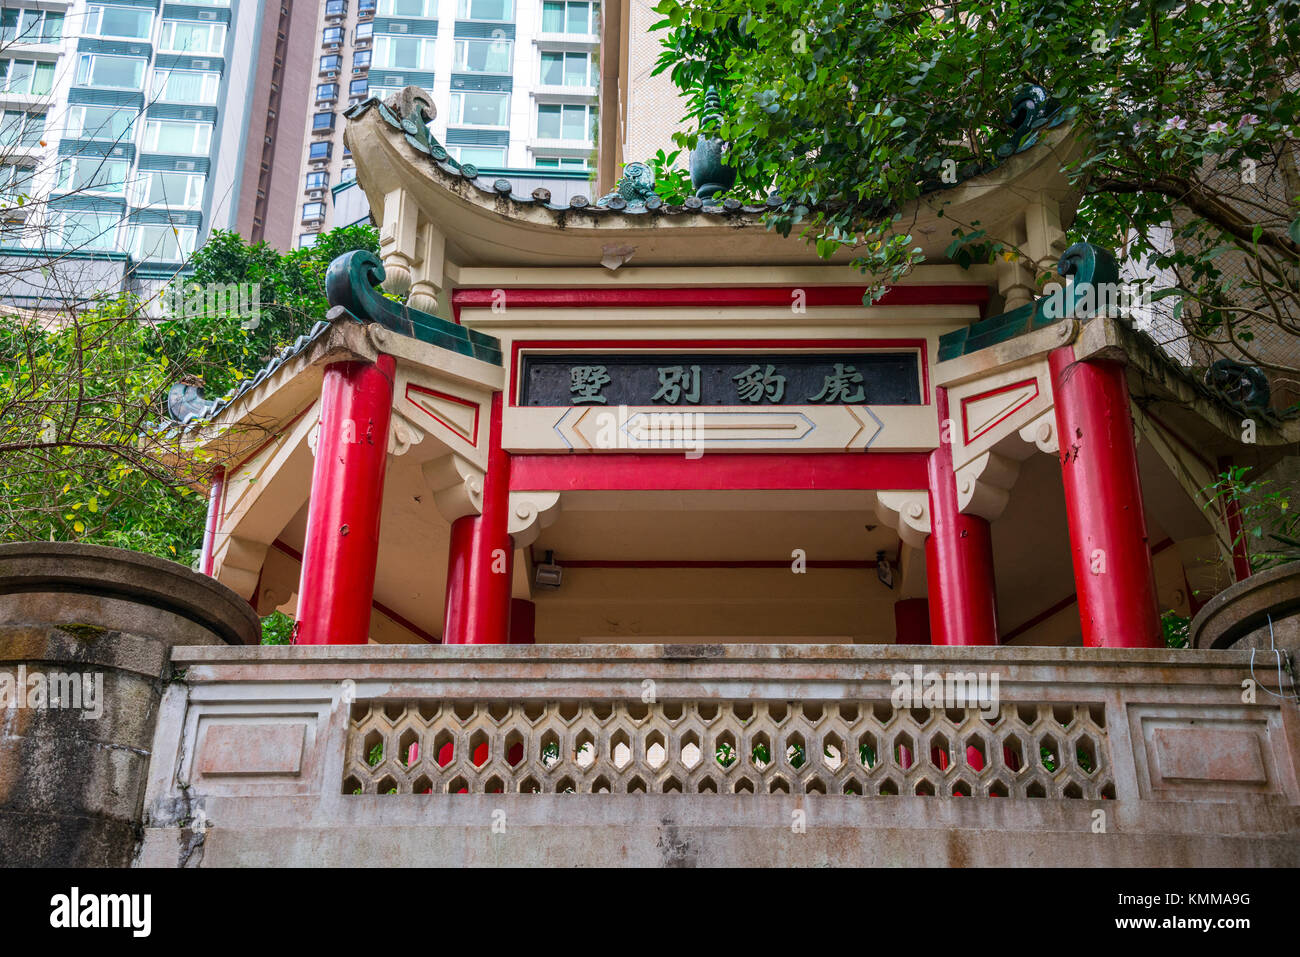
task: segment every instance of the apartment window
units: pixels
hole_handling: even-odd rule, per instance
[[[160,51],[196,54],[220,54],[224,49],[226,26],[220,23],[202,23],[187,21],[163,20],[159,44]]]
[[[382,69],[399,69],[432,71],[434,67],[434,40],[430,38],[404,37],[381,35],[375,41],[373,66]]]
[[[119,38],[148,39],[152,31],[153,11],[147,8],[131,6],[115,6],[90,4],[86,9],[84,31],[86,35]]]
[[[571,169],[584,170],[588,169],[587,162],[584,158],[560,157],[536,157],[535,166],[542,169]]]
[[[426,18],[436,16],[435,0],[382,0],[378,3],[380,16]]]
[[[513,0],[459,0],[458,17],[462,19],[497,21],[509,21],[513,19]]]
[[[108,159],[103,157],[82,156],[65,159],[61,162],[58,189],[62,192],[86,192],[118,195],[124,192],[129,165],[128,161]]]
[[[318,84],[316,88],[316,101],[333,101],[337,99],[338,89],[338,84],[334,83],[328,83],[324,84]]]
[[[358,7],[358,15],[362,17],[372,16],[375,11],[375,0],[359,0]]]
[[[164,102],[211,105],[216,103],[220,78],[220,74],[208,72],[156,69],[153,76],[152,94],[155,99]]]
[[[369,83],[368,79],[364,78],[350,81],[349,87],[349,97],[365,97],[368,91]]]
[[[322,40],[323,44],[330,45],[339,45],[342,41],[343,35],[343,31],[341,27],[326,27],[323,31]]]
[[[134,205],[144,207],[157,207],[194,209],[201,205],[205,181],[204,175],[167,171],[147,171],[140,174],[136,184]]]
[[[541,57],[541,83],[545,85],[587,87],[595,85],[591,56],[585,53],[542,52]]]
[[[328,187],[328,173],[323,171],[311,172],[306,174],[305,189],[322,189]]]
[[[0,200],[12,203],[17,203],[18,198],[29,196],[32,186],[32,182],[35,172],[34,168],[21,166],[11,163],[0,164]]]
[[[509,126],[509,94],[494,92],[452,92],[450,102],[450,124],[475,126]]]
[[[596,108],[583,105],[562,105],[544,104],[538,106],[537,134],[538,138],[585,142],[590,140],[596,119]]]
[[[0,119],[0,146],[13,147],[38,147],[44,132],[46,117],[45,113],[31,113],[20,111],[5,111]]]
[[[478,73],[510,73],[513,50],[513,41],[499,39],[495,40],[455,40],[455,69],[465,72]]]
[[[356,168],[352,166],[344,166],[340,171],[340,184],[344,183],[353,182],[356,180]]]
[[[69,107],[67,118],[66,135],[70,138],[115,142],[131,142],[134,138],[134,123],[137,116],[130,110],[119,107],[78,105]]]
[[[327,0],[325,10],[327,16],[341,16],[345,14],[346,10],[346,6],[344,0]]]
[[[30,44],[58,42],[61,38],[64,14],[35,10],[0,10],[0,46],[7,46],[13,43],[23,43]]]
[[[354,70],[369,67],[372,61],[372,50],[359,50],[353,53],[353,66]]]
[[[315,245],[319,234],[317,233],[307,233],[303,234],[300,234],[298,244],[299,248],[308,248]]]
[[[174,154],[205,154],[209,151],[213,126],[209,123],[192,122],[173,120],[147,120],[145,126],[145,132],[143,149],[147,151]]]
[[[312,128],[314,132],[323,132],[333,130],[335,123],[335,114],[332,112],[322,112],[314,114]]]
[[[324,159],[329,159],[332,154],[332,142],[328,141],[312,142],[309,147],[309,159],[315,160]]]
[[[338,71],[341,67],[341,56],[337,54],[328,54],[320,57],[319,72]]]
[[[5,60],[0,60],[0,92],[38,96],[50,94],[55,68],[55,63],[45,63],[26,60]]]
[[[77,77],[78,84],[96,87],[132,90],[142,89],[146,61],[144,59],[94,54],[84,54],[80,56]],[[52,71],[54,64],[49,64]]]
[[[374,28],[374,24],[370,22],[358,24],[355,29],[354,36],[354,42],[366,42],[372,39]]]
[[[560,2],[560,0],[547,0],[543,4],[542,33],[595,34],[595,28],[593,4],[586,2]]]
[[[116,235],[120,217],[120,213],[82,210],[62,212],[55,223],[56,234],[64,247],[72,249],[103,250],[112,250],[116,248]]]
[[[323,219],[325,210],[324,204],[320,202],[303,203],[302,212],[302,220],[307,221],[319,219]]]
[[[490,167],[497,168],[504,167],[506,162],[506,147],[486,147],[462,146],[449,148],[449,153],[462,164],[471,164],[477,167]]]
[[[151,261],[181,262],[192,253],[197,235],[197,229],[189,227],[174,227],[169,224],[137,224],[132,227],[131,253],[136,259]]]

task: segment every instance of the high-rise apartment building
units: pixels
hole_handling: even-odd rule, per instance
[[[384,97],[412,84],[429,91],[438,114],[429,127],[453,158],[490,174],[527,172],[531,178],[552,179],[590,193],[588,181],[595,167],[601,3],[588,0],[325,0],[320,12],[315,90],[305,123],[300,204],[296,211],[300,245],[310,245],[320,231],[356,220],[353,214],[336,210],[336,201],[346,209],[339,187],[355,179],[355,168],[343,142],[343,110],[371,96]]]
[[[56,309],[58,301],[112,288],[135,289],[173,276],[213,229],[244,225],[245,236],[265,227],[265,204],[258,209],[258,192],[270,199],[279,151],[281,182],[296,163],[301,141],[297,122],[278,122],[278,110],[291,91],[292,0],[110,0],[104,1],[4,0],[0,15],[0,184],[4,226],[0,247],[5,283],[0,298],[17,305]],[[307,34],[299,28],[299,78],[309,68]],[[24,271],[21,264],[39,257],[41,269]],[[292,241],[288,227],[279,242]]]

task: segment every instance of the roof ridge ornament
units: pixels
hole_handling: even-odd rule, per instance
[[[691,182],[696,189],[696,196],[712,206],[711,200],[718,194],[733,187],[737,177],[737,170],[723,163],[723,154],[726,144],[715,132],[721,123],[721,100],[716,88],[711,86],[707,89],[697,144],[690,157]]]
[[[499,339],[470,329],[388,298],[374,287],[385,279],[385,269],[378,257],[366,250],[353,250],[334,259],[327,269],[325,284],[327,300],[330,306],[329,319],[334,320],[345,314],[362,323],[376,323],[396,333],[420,340],[451,351],[497,365],[502,365],[502,354]]]

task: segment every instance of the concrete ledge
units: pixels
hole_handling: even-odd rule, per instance
[[[1229,587],[1210,599],[1194,618],[1189,627],[1189,640],[1193,648],[1269,649],[1275,647],[1295,652],[1300,651],[1300,561],[1295,561],[1257,573]]]
[[[1300,866],[1300,808],[1275,806],[1247,808],[1154,802],[963,801],[922,798],[793,797],[782,795],[712,795],[699,798],[653,795],[462,795],[449,800],[444,796],[371,796],[355,798],[350,819],[325,825],[310,824],[313,809],[303,802],[296,824],[284,819],[266,826],[221,825],[231,808],[210,800],[205,831],[178,827],[147,827],[138,866],[278,866],[310,862],[314,866],[624,866],[667,867],[908,866],[1117,867]],[[801,810],[803,832],[795,830]]]

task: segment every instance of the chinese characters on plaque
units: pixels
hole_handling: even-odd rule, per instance
[[[688,355],[655,353],[605,355],[536,353],[523,355],[520,403],[527,406],[605,405],[678,406],[737,406],[845,404],[921,404],[919,358],[915,351],[875,352],[826,354],[809,353]]]

